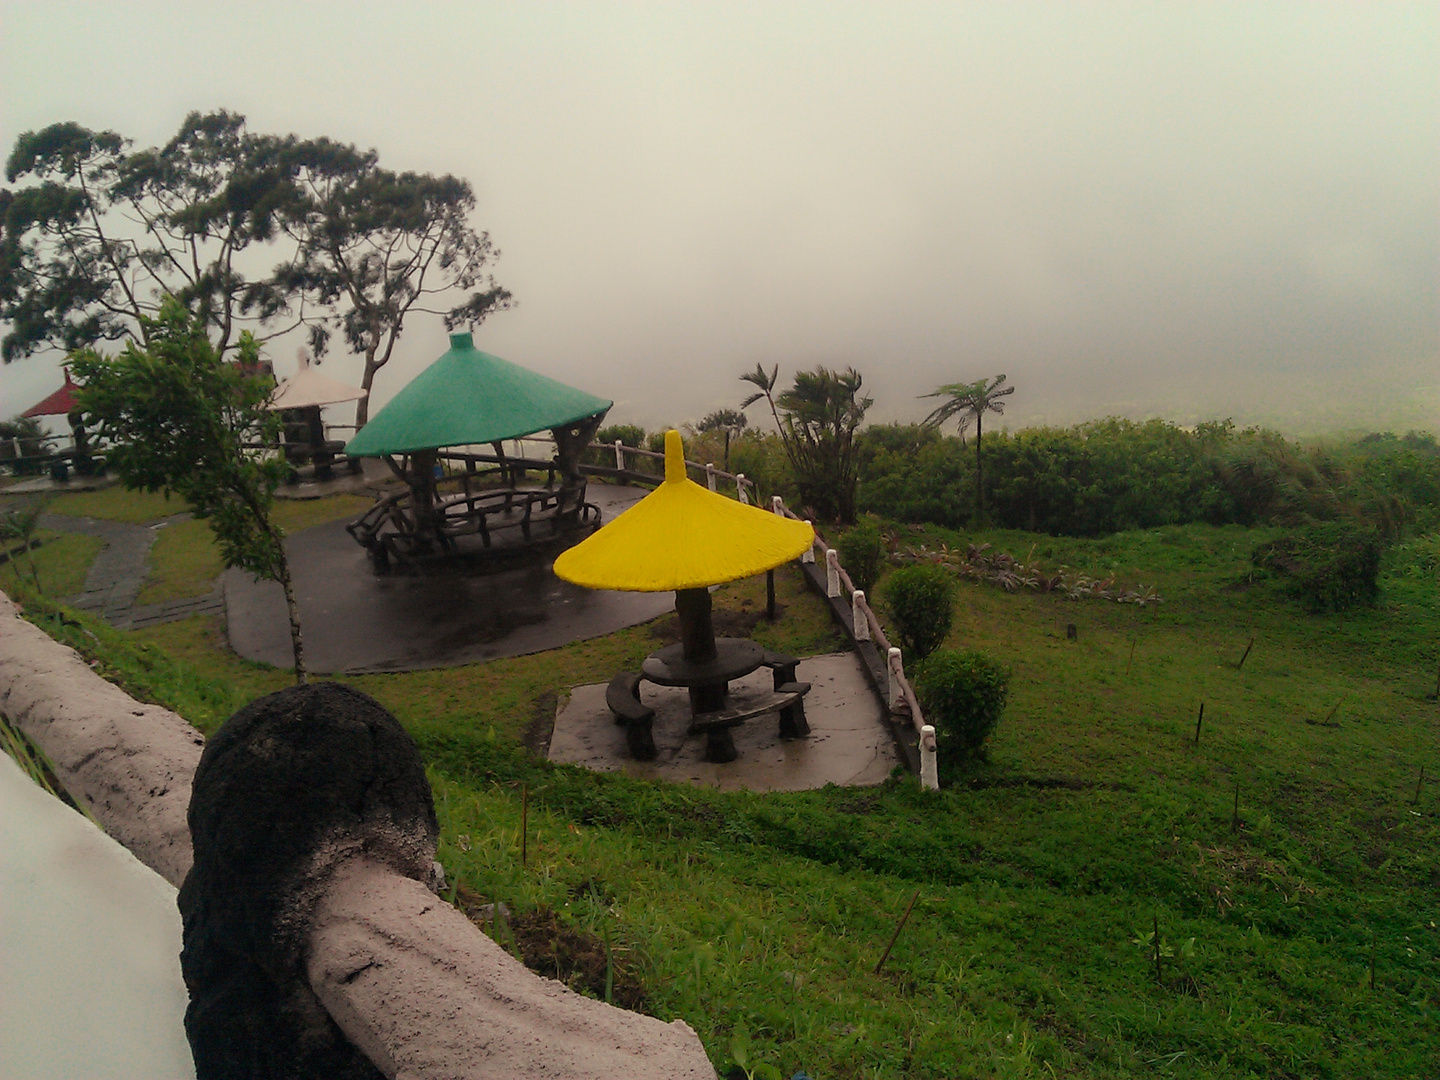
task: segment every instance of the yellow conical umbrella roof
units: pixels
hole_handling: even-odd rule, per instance
[[[667,591],[704,587],[759,574],[800,556],[814,541],[811,525],[743,504],[708,490],[687,478],[680,434],[673,430],[666,433],[665,481],[651,494],[579,544],[562,553],[553,564],[556,576],[588,588],[630,591]]]

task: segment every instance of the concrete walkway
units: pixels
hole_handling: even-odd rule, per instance
[[[186,618],[196,614],[224,614],[224,599],[219,583],[205,596],[184,598],[153,605],[136,605],[135,600],[148,574],[148,556],[160,529],[189,519],[189,514],[174,515],[147,526],[60,514],[41,515],[40,527],[54,531],[76,533],[97,537],[106,543],[88,572],[83,592],[65,600],[73,607],[97,614],[118,629],[131,629]]]

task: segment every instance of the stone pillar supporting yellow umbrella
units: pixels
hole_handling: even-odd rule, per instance
[[[553,573],[563,579],[588,588],[629,591],[674,591],[682,642],[651,655],[629,689],[634,693],[640,677],[664,685],[687,686],[696,716],[710,715],[723,708],[729,682],[769,662],[762,646],[745,639],[715,639],[711,614],[710,586],[757,575],[798,557],[814,543],[812,526],[739,503],[687,479],[681,435],[671,430],[666,435],[665,481],[642,501],[556,559]],[[642,741],[631,738],[632,751],[643,757],[649,726]],[[793,680],[794,661],[782,658]]]

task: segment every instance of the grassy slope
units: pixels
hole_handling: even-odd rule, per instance
[[[1254,532],[1188,526],[1086,542],[1011,534],[986,537],[1047,567],[1061,563],[1157,583],[1167,602],[1144,610],[966,586],[953,642],[979,645],[1014,668],[1012,701],[975,784],[924,797],[904,778],[879,789],[754,796],[658,785],[544,765],[518,745],[567,685],[606,677],[654,646],[644,627],[551,653],[446,671],[356,678],[414,731],[430,764],[443,829],[441,854],[452,876],[487,897],[552,906],[592,929],[602,920],[645,967],[651,1012],[690,1021],[722,1064],[733,1032],[743,1026],[754,1040],[753,1058],[818,1076],[1431,1076],[1440,1068],[1440,953],[1434,793],[1410,805],[1420,764],[1440,771],[1433,685],[1440,620],[1433,570],[1392,558],[1381,607],[1347,616],[1312,617],[1245,580]],[[109,669],[212,729],[238,702],[288,679],[224,653],[215,624],[199,620],[125,636],[99,629]],[[791,610],[775,644],[804,651],[833,643],[790,573],[780,583]],[[1169,959],[1159,987],[1148,950],[1132,940],[1157,917],[1167,944],[1195,938],[1195,956]],[[882,977],[870,972],[915,889],[921,898]],[[519,781],[531,790],[530,864],[519,865]],[[721,604],[762,603],[759,583],[746,583]],[[1191,743],[1199,701],[1207,702],[1200,746]],[[1242,828],[1231,833],[1231,805],[1238,782]],[[1251,635],[1257,642],[1243,670],[1234,666]],[[1027,781],[1059,778],[1070,787],[1037,787]],[[1377,989],[1368,989],[1373,939]]]
[[[84,535],[58,533],[38,529],[35,537],[42,541],[42,547],[0,566],[0,589],[13,596],[16,588],[16,573],[20,575],[25,587],[33,588],[31,558],[43,592],[47,595],[58,597],[70,596],[82,591],[89,566],[104,545],[100,539]],[[19,545],[12,541],[4,545],[8,551]]]

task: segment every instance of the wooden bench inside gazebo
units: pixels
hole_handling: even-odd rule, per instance
[[[382,498],[347,529],[369,552],[377,574],[401,564],[463,556],[484,560],[572,542],[599,524],[599,509],[586,501],[586,481],[580,469],[580,454],[594,437],[611,403],[476,349],[469,334],[451,334],[451,349],[399,392],[344,449],[350,457],[376,456],[384,459],[406,488]],[[506,456],[503,442],[548,430],[556,448],[550,460]],[[544,483],[530,483],[531,473],[544,474]]]

